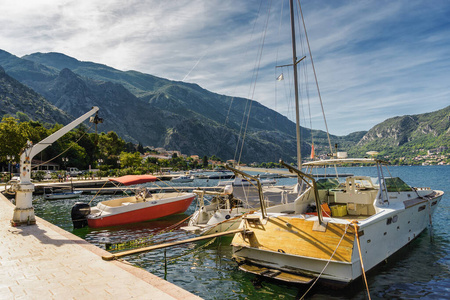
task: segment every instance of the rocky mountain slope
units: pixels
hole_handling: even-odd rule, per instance
[[[420,149],[431,150],[439,147],[450,148],[450,106],[434,112],[415,115],[408,115],[391,118],[375,126],[365,134],[353,149],[355,151],[363,152],[367,150],[374,150],[386,153],[405,153]]]
[[[0,49],[0,64],[8,75],[28,87],[29,93],[34,93],[34,97],[43,103],[47,100],[61,111],[67,112],[73,118],[83,114],[95,105],[100,107],[100,114],[104,121],[98,130],[105,131],[113,131],[126,140],[146,146],[164,147],[168,149],[179,150],[184,154],[215,155],[224,159],[235,158],[235,153],[239,153],[241,142],[240,129],[244,114],[251,103],[252,109],[249,119],[241,161],[248,162],[277,161],[281,158],[289,162],[295,161],[296,152],[295,139],[295,124],[285,117],[255,101],[216,94],[206,90],[195,84],[173,81],[134,71],[121,71],[104,65],[91,62],[83,62],[60,53],[34,53],[20,58]],[[359,156],[370,150],[408,149],[421,146],[429,147],[450,145],[449,136],[449,107],[437,112],[420,115],[391,118],[377,125],[367,132],[357,132],[341,137],[331,135],[332,146],[337,143],[340,151],[346,151]],[[302,128],[302,154],[309,157],[312,133],[314,140],[316,153],[330,153],[325,131],[310,130]],[[40,120],[38,114],[39,110],[27,110],[13,101],[14,105],[0,111],[0,116],[23,111],[33,119]],[[3,84],[3,91],[8,84]]]
[[[7,115],[13,116],[22,121],[29,120],[29,116],[32,116],[32,120],[50,124],[59,123],[68,123],[71,119],[69,115],[62,110],[51,104],[43,97],[31,89],[6,74],[3,68],[0,65],[0,117]]]
[[[229,97],[212,93],[196,85],[172,81],[133,71],[123,72],[103,65],[79,61],[61,54],[35,54],[20,58],[0,50],[0,65],[6,66],[6,72],[39,93],[55,105],[75,117],[89,110],[92,105],[100,106],[100,114],[105,120],[99,129],[103,131],[113,130],[126,140],[137,143],[181,151],[186,154],[210,155],[214,154],[225,159],[234,158],[237,146],[242,141],[239,135],[240,127],[245,109],[250,103],[247,99]],[[250,162],[257,161],[276,161],[281,158],[289,161],[295,157],[295,125],[285,117],[253,101],[245,143],[242,153],[242,161]],[[305,152],[309,150],[309,145],[305,143],[301,146]],[[305,138],[310,135],[310,131],[302,129]],[[318,137],[323,133],[317,132]]]

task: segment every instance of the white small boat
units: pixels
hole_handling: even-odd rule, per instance
[[[50,200],[69,199],[78,198],[82,193],[82,191],[74,191],[71,189],[66,190],[64,189],[58,190],[56,191],[52,189],[54,188],[47,189],[49,188],[44,188],[44,199],[46,200]]]
[[[191,182],[194,181],[195,177],[192,175],[193,176],[184,175],[180,175],[182,176],[175,177],[171,179],[172,182],[183,183]]]
[[[279,177],[280,175],[275,173],[265,172],[266,173],[259,174],[258,177],[261,178],[270,179],[268,178],[273,179]]]
[[[257,185],[261,185],[264,181],[235,169],[227,167],[235,172],[245,178],[237,177],[241,184],[235,185],[226,185],[222,192],[212,192],[201,190],[193,190],[198,196],[198,208],[191,217],[187,226],[181,228],[181,229],[199,234],[204,235],[234,230],[238,228],[242,220],[242,217],[249,213],[252,213],[260,209],[261,202],[264,202],[266,206],[270,207],[282,204],[299,196],[296,188],[288,189],[281,187],[276,188],[271,186],[267,188],[268,193],[260,193]],[[205,195],[210,195],[212,198],[209,203],[205,202]]]
[[[238,199],[233,196],[233,186],[227,185],[222,192],[215,192],[200,190],[193,190],[198,196],[198,208],[191,217],[187,226],[180,228],[184,230],[202,235],[206,235],[214,233],[223,232],[237,229],[240,224],[244,214],[255,210],[257,209],[252,209],[249,203]],[[213,196],[209,203],[205,202],[205,195]],[[259,203],[254,203],[254,207],[258,207]]]
[[[147,221],[185,212],[188,208],[196,196],[194,193],[178,192],[151,194],[145,187],[136,191],[135,195],[122,198],[118,198],[100,202],[96,206],[91,208],[87,203],[76,203],[72,209],[72,219],[74,228],[80,228],[87,225],[93,228],[121,225],[132,223]],[[111,179],[109,181],[120,183],[126,186],[156,181],[157,177],[149,175],[129,175],[117,178]]]
[[[229,181],[222,181],[217,185],[222,186],[230,185],[235,186],[246,186],[255,185],[257,181],[253,180],[239,177],[237,177],[233,180]],[[274,179],[263,179],[265,180],[260,180],[261,185],[269,185],[276,184],[276,180]]]

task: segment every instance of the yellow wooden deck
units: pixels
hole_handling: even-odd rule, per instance
[[[289,217],[270,217],[265,225],[257,220],[246,220],[246,226],[254,233],[249,235],[236,234],[232,242],[233,246],[249,247],[278,252],[283,252],[287,254],[328,260],[336,249],[337,249],[332,259],[334,261],[351,262],[354,240],[355,236],[354,227],[350,225],[330,223],[329,222],[324,232],[313,230],[314,221],[308,221],[305,219]],[[338,248],[339,242],[344,234],[346,226],[348,226],[347,231]]]

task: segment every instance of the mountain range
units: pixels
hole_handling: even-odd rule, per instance
[[[67,124],[69,120],[85,113],[93,106],[98,106],[104,123],[98,126],[101,131],[114,131],[126,141],[173,150],[178,150],[187,155],[215,155],[224,159],[238,158],[242,138],[241,124],[248,123],[240,161],[247,162],[277,161],[281,158],[287,162],[296,160],[295,124],[285,117],[255,101],[213,93],[195,84],[170,80],[134,71],[121,71],[104,65],[91,62],[83,62],[60,53],[34,53],[20,58],[0,49],[0,104],[0,115],[21,113],[36,121]],[[411,116],[399,117],[387,120],[368,131],[355,132],[343,137],[331,135],[332,144],[339,143],[339,149],[356,151],[383,145],[403,145],[432,136],[436,143],[445,142],[448,146],[449,122],[449,106],[438,113],[443,122],[437,122],[433,114],[427,117]],[[330,152],[325,132],[302,128],[302,153],[311,153],[311,135],[313,135],[316,154]]]

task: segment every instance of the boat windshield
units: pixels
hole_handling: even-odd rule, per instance
[[[412,191],[412,188],[401,179],[398,177],[393,177],[391,178],[385,178],[385,182],[388,192],[399,192]]]
[[[339,185],[339,181],[335,178],[321,178],[316,181],[316,185],[318,190],[325,190],[336,189]]]

